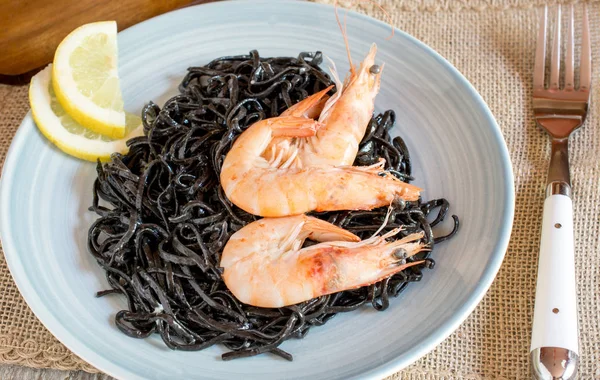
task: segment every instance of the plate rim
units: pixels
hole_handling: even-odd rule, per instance
[[[484,269],[479,281],[467,299],[439,329],[436,333],[419,342],[402,360],[394,359],[354,376],[362,378],[382,378],[393,374],[412,364],[435,348],[446,339],[470,316],[487,292],[497,275],[507,251],[514,221],[515,203],[514,175],[507,145],[500,128],[487,104],[475,88],[458,69],[432,48],[408,33],[385,22],[355,11],[347,11],[364,21],[380,26],[392,28],[397,33],[426,52],[443,66],[456,81],[470,94],[491,128],[493,137],[499,148],[504,180],[504,197],[508,207],[504,211],[499,238],[492,250],[493,254]],[[49,330],[51,334],[73,353],[94,367],[115,378],[142,379],[140,375],[105,358],[89,347],[86,343],[70,333],[49,311],[29,281],[21,263],[18,251],[13,240],[7,210],[10,203],[9,186],[12,182],[12,177],[5,174],[13,172],[16,165],[16,152],[22,147],[35,124],[29,111],[21,122],[7,152],[0,179],[0,237],[8,269],[21,295],[40,322]],[[119,32],[133,33],[137,27],[145,23],[150,22],[196,7],[231,7],[236,1],[260,4],[278,2],[293,3],[302,6],[333,10],[333,5],[293,0],[233,0],[194,5],[167,12],[134,25]]]

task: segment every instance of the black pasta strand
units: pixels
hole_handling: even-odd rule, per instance
[[[223,160],[236,138],[255,121],[277,116],[291,105],[333,84],[328,75],[319,68],[323,58],[322,53],[300,53],[298,57],[262,58],[256,50],[247,55],[217,58],[205,66],[189,68],[179,87],[180,94],[167,101],[162,108],[150,101],[141,111],[145,135],[128,141],[129,153],[125,155],[115,154],[108,163],[98,165],[91,209],[100,216],[88,231],[88,249],[104,270],[111,289],[97,292],[97,297],[118,293],[125,296],[129,308],[115,314],[116,326],[126,335],[138,339],[159,333],[168,348],[187,351],[200,350],[220,343],[232,351],[223,355],[223,360],[253,356],[268,352],[291,361],[293,356],[277,347],[287,339],[304,337],[312,327],[323,325],[338,313],[350,312],[368,304],[378,310],[385,310],[396,296],[410,283],[421,280],[423,269],[433,267],[430,251],[422,252],[407,261],[426,261],[370,286],[320,297],[293,306],[275,309],[258,308],[239,303],[223,283],[219,264],[222,250],[232,233],[258,218],[234,206],[225,196],[218,179]],[[389,133],[397,117],[392,110],[373,116],[361,145],[354,165],[372,165],[385,158],[388,172],[405,181],[412,181],[410,157],[407,146],[400,136],[392,139]],[[431,228],[444,221],[450,205],[444,198],[425,202],[397,202],[392,207],[384,233],[398,226],[404,227],[398,238],[417,232],[424,232],[423,242],[433,249],[435,244],[450,238],[458,231],[458,218],[453,215],[454,227],[448,235],[435,237]],[[346,211],[312,214],[366,238],[376,232],[385,221],[388,207],[370,211]]]

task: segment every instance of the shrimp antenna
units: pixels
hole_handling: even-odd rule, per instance
[[[391,27],[391,34],[387,37],[385,38],[388,40],[392,38],[395,34],[395,29],[392,24],[392,17],[390,13],[386,10],[387,9],[374,0],[358,0],[358,3],[370,3],[377,7],[385,15],[387,20]]]
[[[338,0],[334,0],[334,9],[337,22],[343,37],[347,53],[350,66],[351,76],[355,76],[356,74],[352,60],[349,45],[347,34],[347,27],[346,23],[347,15],[347,10],[344,16],[344,23],[343,27],[339,17],[338,10]]]
[[[334,8],[338,25],[343,35],[349,60],[350,62],[352,73],[354,73],[354,69],[352,63],[348,41],[347,37],[346,20],[347,13],[345,14],[344,19],[344,27],[342,28],[338,13],[338,0],[334,0]],[[385,39],[387,40],[391,39],[395,34],[395,29],[392,23],[393,20],[391,15],[384,6],[380,5],[377,1],[373,0],[356,0],[356,3],[360,4],[363,3],[371,3],[380,10],[385,16],[387,20],[391,27],[391,34]],[[354,0],[351,4],[354,5]]]
[[[387,226],[389,219],[390,216],[393,210],[392,204],[390,203],[384,220],[380,227],[378,229],[371,237],[375,237],[376,236]]]

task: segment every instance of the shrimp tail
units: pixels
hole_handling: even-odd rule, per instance
[[[295,116],[280,116],[263,121],[268,124],[272,131],[272,137],[307,137],[314,136],[316,132],[323,124],[310,118]]]
[[[346,242],[357,242],[361,239],[354,234],[342,228],[320,219],[314,217],[303,215],[280,218],[278,220],[289,220],[293,226],[289,231],[287,235],[282,241],[279,247],[283,250],[291,250],[295,251],[299,250],[307,238],[319,242],[333,242],[337,241]],[[269,219],[262,219],[264,221]]]
[[[307,217],[307,220],[304,226],[305,229],[311,233],[307,237],[318,242],[342,241],[347,242],[356,242],[360,241],[360,238],[354,234],[342,228],[320,219],[311,217]]]
[[[318,92],[295,104],[290,107],[281,114],[281,116],[290,116],[310,118],[313,119],[320,115],[324,107],[324,106],[329,98],[327,94],[335,85],[331,85],[323,90]]]

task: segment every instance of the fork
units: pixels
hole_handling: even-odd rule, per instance
[[[569,11],[564,76],[564,85],[561,86],[560,74],[561,56],[561,9],[559,4],[556,12],[548,84],[545,85],[546,51],[546,34],[548,19],[547,6],[542,12],[536,51],[533,84],[533,106],[536,123],[547,132],[551,139],[551,154],[543,213],[534,316],[532,329],[531,348],[532,375],[536,379],[575,379],[579,360],[578,327],[574,249],[573,212],[568,154],[568,137],[583,124],[587,115],[591,83],[591,53],[587,9],[583,9],[581,52],[579,68],[579,86],[575,87],[574,64],[574,13],[572,4]]]

